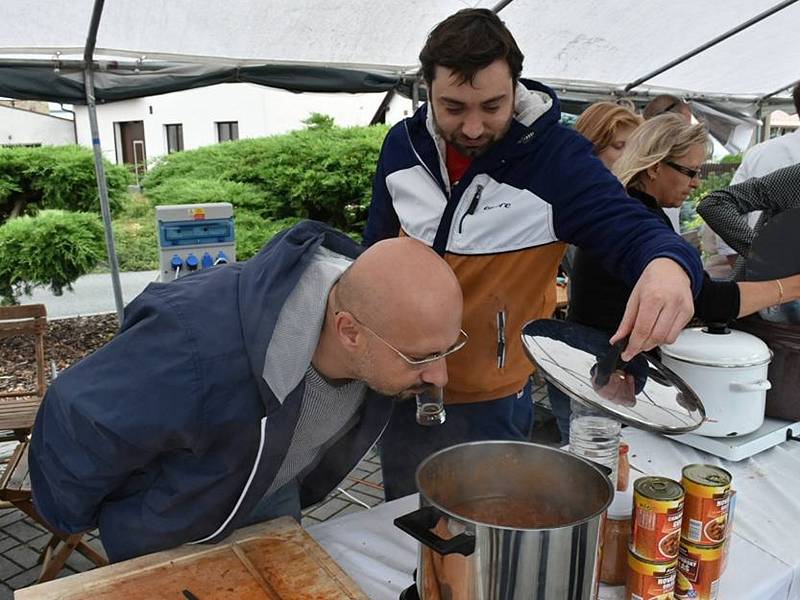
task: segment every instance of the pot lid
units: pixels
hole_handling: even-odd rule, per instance
[[[684,329],[673,344],[661,346],[661,350],[663,354],[677,360],[700,365],[724,367],[746,367],[760,365],[767,363],[771,360],[771,352],[767,345],[759,338],[747,333],[722,327],[710,327]]]
[[[653,357],[646,354],[639,354],[627,363],[619,361],[620,346],[610,346],[608,336],[600,331],[574,323],[550,319],[529,322],[522,331],[522,343],[527,355],[548,381],[575,400],[637,428],[668,434],[686,433],[700,427],[705,417],[705,409],[696,394],[675,374]]]

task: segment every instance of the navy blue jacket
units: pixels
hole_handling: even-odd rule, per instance
[[[103,544],[111,560],[116,561],[194,541],[218,542],[242,522],[268,489],[285,457],[299,414],[304,388],[303,381],[280,403],[262,377],[266,350],[282,306],[320,245],[354,259],[362,249],[348,238],[320,223],[304,222],[276,237],[250,261],[202,271],[168,284],[152,284],[127,307],[121,331],[109,344],[65,371],[51,384],[36,419],[29,456],[34,505],[44,518],[59,531],[78,532],[99,526]],[[378,438],[391,412],[392,400],[369,390],[354,426],[331,447],[301,482],[301,501],[304,506],[319,501],[345,477]]]

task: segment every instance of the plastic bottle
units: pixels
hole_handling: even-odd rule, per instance
[[[592,409],[572,399],[571,406],[569,448],[570,452],[611,469],[610,478],[616,488],[621,426],[619,422]]]

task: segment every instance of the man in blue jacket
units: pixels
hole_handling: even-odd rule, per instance
[[[532,422],[532,405],[528,381],[533,367],[524,355],[519,333],[527,321],[552,315],[555,304],[555,279],[566,241],[597,255],[606,267],[628,281],[634,289],[615,339],[631,336],[624,359],[662,343],[673,341],[693,313],[692,298],[703,280],[699,254],[625,192],[619,182],[593,154],[592,145],[577,133],[560,125],[559,101],[552,90],[537,82],[520,83],[523,56],[510,32],[495,14],[485,9],[465,9],[442,21],[431,33],[419,56],[429,102],[389,131],[380,155],[364,239],[367,245],[402,233],[420,240],[441,254],[457,274],[464,294],[464,323],[471,336],[469,348],[448,360],[449,381],[444,402],[449,405],[447,423],[431,432],[417,426],[408,408],[398,407],[380,445],[387,499],[414,492],[413,472],[422,457],[448,444],[481,439],[526,439]]]
[[[153,283],[127,307],[122,330],[109,344],[65,371],[51,384],[35,423],[29,457],[34,506],[50,525],[63,532],[79,532],[99,526],[103,544],[112,562],[190,542],[217,542],[242,525],[288,513],[299,519],[300,508],[319,501],[338,484],[371,447],[387,423],[395,397],[404,398],[431,386],[445,386],[448,377],[443,357],[464,345],[465,335],[461,329],[462,300],[459,285],[448,265],[426,246],[408,238],[392,240],[364,251],[347,237],[319,223],[304,222],[276,237],[255,257],[245,262],[202,271],[167,284]]]

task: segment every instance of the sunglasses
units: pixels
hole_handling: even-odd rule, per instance
[[[350,311],[341,310],[334,313],[336,316],[341,312],[346,312],[360,325],[372,334],[393,351],[408,364],[412,366],[419,366],[435,362],[459,350],[464,347],[468,340],[468,334],[462,329],[460,329],[459,338],[454,344],[444,351],[432,353],[423,357],[416,357],[410,356],[401,351],[368,326],[361,321]]]
[[[691,179],[693,179],[699,176],[701,172],[699,169],[697,170],[669,161],[664,160],[664,163],[672,168],[677,171],[685,175]]]

